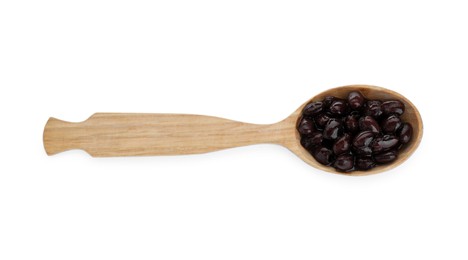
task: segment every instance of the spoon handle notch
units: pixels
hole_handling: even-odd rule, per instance
[[[282,122],[269,125],[263,125],[244,123],[216,117],[185,114],[151,114],[129,113],[96,113],[86,120],[78,123],[67,122],[53,118],[49,119],[44,129],[43,140],[46,153],[50,155],[73,149],[82,149],[94,157],[129,156],[170,155],[195,154],[204,153],[234,147],[263,143],[270,143],[283,144],[292,138],[288,124]]]

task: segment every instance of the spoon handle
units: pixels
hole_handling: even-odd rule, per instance
[[[263,143],[273,143],[282,144],[293,138],[287,124],[281,122],[276,124],[266,125],[251,124],[208,116],[181,114],[150,114],[128,113],[96,113],[86,120],[78,123],[67,122],[53,118],[49,119],[45,127],[43,135],[44,146],[47,154],[51,155],[72,149],[81,149],[95,157],[126,156],[169,155],[195,154],[209,152],[228,148]]]

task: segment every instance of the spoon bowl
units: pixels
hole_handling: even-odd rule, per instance
[[[44,129],[43,140],[46,153],[50,155],[73,149],[81,149],[94,157],[135,156],[173,155],[205,153],[235,147],[263,143],[270,143],[282,145],[290,150],[309,165],[324,171],[354,176],[374,174],[394,168],[404,162],[416,149],[421,141],[423,129],[421,117],[417,109],[407,98],[393,91],[379,87],[366,85],[351,85],[327,90],[317,95],[302,105],[286,119],[274,124],[263,125],[240,122],[216,117],[186,114],[156,114],[134,113],[96,113],[85,121],[75,123],[49,118]],[[300,136],[296,128],[299,119],[306,104],[312,101],[318,101],[329,95],[345,99],[350,91],[359,91],[366,97],[370,99],[390,100],[397,99],[404,103],[406,110],[401,119],[413,126],[413,135],[410,142],[400,151],[399,156],[395,161],[389,164],[375,167],[367,171],[355,171],[348,173],[341,173],[332,168],[318,163],[300,143]]]
[[[389,170],[398,166],[408,159],[418,147],[421,141],[423,133],[423,125],[421,116],[414,104],[404,96],[394,91],[380,87],[368,85],[349,85],[326,90],[318,94],[303,104],[285,120],[289,124],[294,128],[294,134],[295,138],[294,142],[288,142],[285,146],[299,157],[305,162],[314,167],[327,172],[356,176],[367,175],[378,173]],[[377,166],[367,171],[354,171],[347,173],[337,171],[332,167],[326,166],[319,163],[313,157],[300,143],[300,137],[299,133],[295,128],[302,114],[304,107],[309,103],[313,101],[321,101],[327,96],[334,96],[339,98],[346,99],[349,92],[358,91],[362,93],[366,98],[376,100],[399,100],[405,104],[405,112],[401,117],[402,121],[410,123],[413,128],[413,135],[411,139],[399,152],[398,158],[391,163]]]

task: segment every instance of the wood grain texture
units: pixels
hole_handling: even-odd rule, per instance
[[[284,140],[291,136],[287,130],[288,124],[261,125],[244,123],[215,117],[183,114],[96,113],[84,122],[77,123],[65,122],[51,117],[47,123],[44,132],[44,144],[46,152],[50,155],[72,149],[81,149],[96,157],[121,156],[164,155],[197,154],[235,147],[263,143],[273,143],[282,144]]]
[[[396,92],[380,87],[365,85],[350,85],[327,90],[315,96],[303,104],[287,118],[278,123],[265,125],[251,124],[220,118],[208,116],[181,114],[154,114],[98,113],[83,122],[73,123],[50,118],[45,127],[43,136],[44,146],[47,154],[51,155],[71,149],[83,149],[93,157],[168,155],[195,154],[203,153],[241,146],[264,143],[278,144],[287,148],[307,163],[314,167],[324,171],[343,174],[330,167],[319,164],[300,144],[300,136],[296,129],[297,122],[305,105],[311,101],[318,101],[329,95],[345,99],[350,91],[359,91],[368,99],[390,100],[397,99],[405,103],[406,111],[402,117],[404,121],[411,123],[413,127],[413,134],[412,139],[400,152],[397,160],[390,164],[378,166],[368,171],[356,171],[345,174],[352,176],[369,175],[389,170],[399,165],[409,158],[417,148],[422,140],[423,130],[422,118],[414,104],[402,95]]]

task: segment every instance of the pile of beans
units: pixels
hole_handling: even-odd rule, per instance
[[[405,111],[405,105],[399,100],[382,101],[378,100],[367,100],[360,92],[354,91],[349,93],[346,100],[331,96],[327,96],[321,101],[310,102],[303,108],[302,115],[298,121],[297,129],[301,137],[301,145],[321,164],[334,167],[339,172],[350,172],[356,170],[368,170],[378,165],[390,163],[397,158],[399,150],[411,140],[413,130],[411,125],[402,121],[400,117]]]

